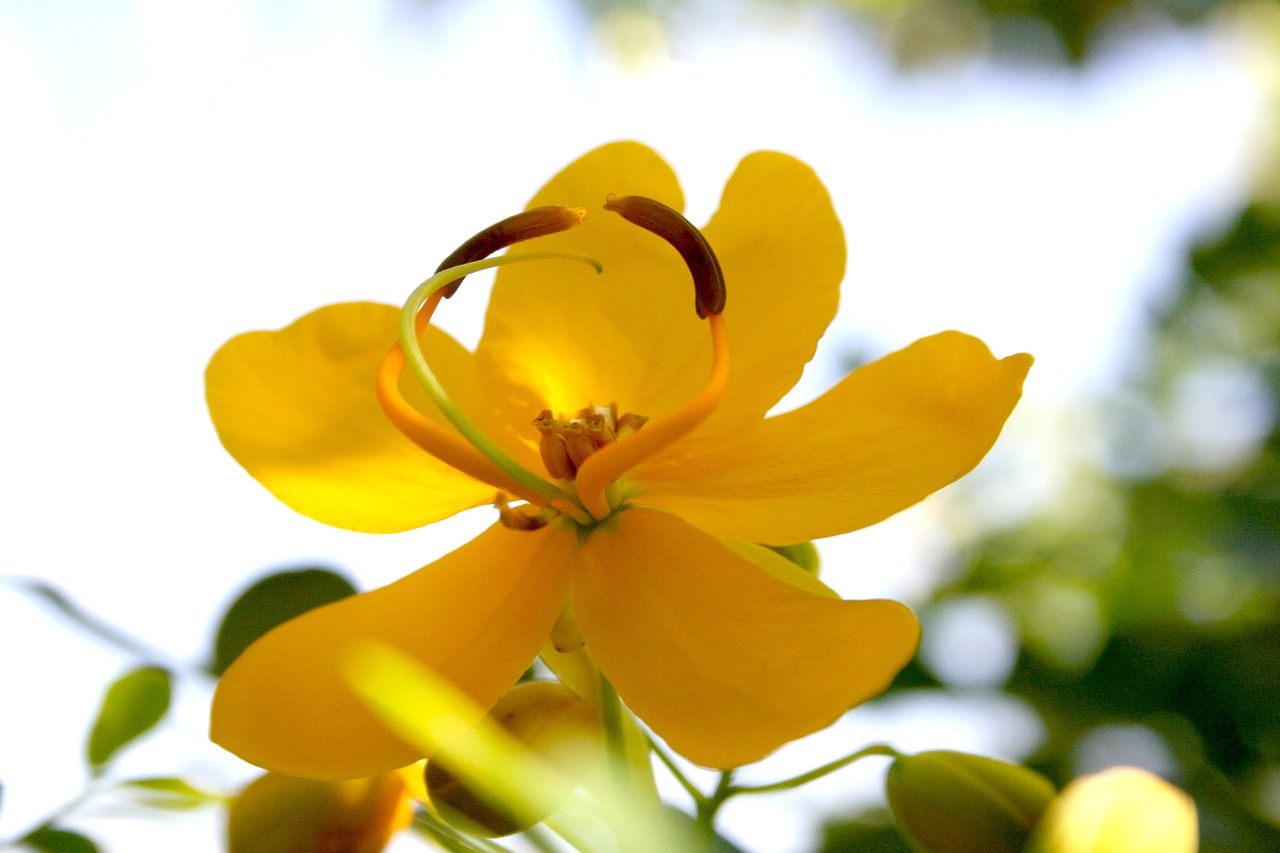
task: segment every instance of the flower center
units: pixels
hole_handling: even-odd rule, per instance
[[[575,480],[579,469],[587,459],[603,448],[638,431],[649,419],[645,416],[628,412],[619,417],[616,402],[606,406],[589,405],[579,410],[572,418],[554,417],[550,409],[544,409],[532,424],[540,433],[540,452],[544,466],[554,480]]]
[[[472,272],[508,263],[554,258],[584,260],[601,271],[598,261],[570,253],[547,253],[484,259],[477,258],[520,241],[565,230],[580,223],[586,211],[558,206],[536,208],[503,221],[469,239],[442,264],[442,269],[413,291],[401,314],[400,342],[392,348],[379,370],[376,385],[380,405],[393,424],[420,447],[450,465],[500,490],[494,501],[504,524],[521,529],[538,529],[557,515],[565,515],[584,528],[593,526],[617,510],[610,500],[610,486],[629,470],[696,428],[717,408],[729,385],[729,349],[724,321],[725,287],[720,265],[705,237],[676,210],[642,196],[608,197],[604,207],[670,243],[687,263],[695,288],[695,310],[709,324],[712,341],[712,374],[707,387],[693,400],[641,431],[648,418],[634,413],[619,414],[616,406],[587,405],[571,417],[544,409],[532,424],[540,431],[540,453],[551,482],[526,469],[485,436],[450,399],[424,357],[418,339],[441,299],[452,295],[461,279]],[[439,427],[411,407],[398,392],[397,380],[406,362],[456,433]],[[508,504],[508,494],[528,503],[513,509]]]

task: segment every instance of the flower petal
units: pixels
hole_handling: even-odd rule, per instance
[[[737,442],[676,465],[651,465],[636,472],[636,503],[668,509],[698,527],[722,537],[782,545],[834,535],[871,525],[913,504],[972,470],[990,449],[1021,394],[1022,383],[1034,359],[1024,353],[997,360],[980,340],[958,332],[945,332],[925,339],[853,372],[827,394],[798,410],[768,419]]]
[[[377,640],[405,651],[452,682],[482,706],[488,709],[532,662],[566,598],[568,575],[565,566],[576,536],[558,525],[535,532],[517,532],[496,524],[477,539],[428,566],[388,586],[314,610],[271,631],[248,648],[223,675],[213,701],[211,739],[253,764],[290,775],[329,780],[365,776],[406,765],[422,757],[416,749],[392,735],[350,690],[343,676],[344,652],[356,640]]]
[[[847,709],[882,692],[915,652],[919,634],[917,621],[906,607],[892,601],[844,601],[806,592],[776,578],[714,538],[667,513],[634,508],[621,513],[586,539],[576,562],[573,587],[578,624],[590,652],[629,706],[676,750],[699,765],[726,768],[757,760],[785,743],[829,725]]]
[[[372,303],[348,303],[321,308],[281,330],[252,332],[235,337],[217,352],[206,370],[206,394],[210,413],[224,446],[241,465],[279,499],[302,514],[334,526],[367,532],[393,532],[419,527],[492,499],[494,488],[461,473],[430,456],[404,437],[384,416],[377,402],[374,379],[378,366],[397,337],[398,308]],[[432,364],[450,390],[475,387],[471,355],[441,331],[431,330],[425,341]]]

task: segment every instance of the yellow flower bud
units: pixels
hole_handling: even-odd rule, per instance
[[[1055,789],[1047,779],[1027,768],[980,756],[950,751],[932,751],[897,758],[887,774],[886,793],[898,827],[920,850],[932,853],[963,853],[980,850],[986,853],[1020,853],[1037,821],[1053,797]]]
[[[599,722],[590,706],[558,681],[533,681],[519,684],[501,697],[489,715],[551,767],[571,779],[581,778],[601,754]],[[441,817],[458,827],[476,834],[502,836],[527,829],[531,821],[517,819],[510,811],[480,795],[438,761],[427,762],[425,777],[431,805]]]
[[[1117,767],[1100,773],[1076,779],[1051,804],[1036,832],[1030,851],[1034,853],[1195,853],[1198,847],[1198,822],[1195,804],[1187,794],[1146,771],[1130,767]]]
[[[247,786],[231,805],[228,826],[228,853],[380,853],[394,834],[408,826],[412,819],[408,784],[398,770],[373,777],[334,782],[303,779],[272,773],[265,774]]]

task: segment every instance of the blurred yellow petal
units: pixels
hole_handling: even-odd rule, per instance
[[[1148,772],[1133,767],[1119,767],[1075,780],[1051,803],[1028,850],[1032,853],[1194,853],[1198,848],[1198,821],[1195,803],[1182,791]]]
[[[766,420],[737,442],[676,465],[649,466],[635,473],[635,503],[670,510],[694,525],[721,537],[782,545],[834,535],[868,526],[908,507],[970,471],[991,448],[1018,399],[1033,358],[1023,353],[997,360],[980,340],[958,332],[946,332],[924,339],[857,370],[821,398],[797,410]]]
[[[500,698],[488,716],[558,774],[554,781],[531,778],[530,784],[551,788],[560,783],[566,795],[594,769],[602,764],[603,746],[599,722],[593,708],[558,681],[535,680],[518,684]],[[557,804],[551,796],[538,810],[522,799],[520,814],[504,807],[501,802],[468,784],[465,778],[456,774],[438,754],[427,766],[425,778],[431,804],[442,817],[458,828],[488,836],[503,836],[524,830],[548,817]],[[448,754],[447,744],[440,755]]]
[[[915,652],[919,633],[916,619],[903,605],[888,601],[844,601],[806,592],[769,574],[719,541],[667,513],[636,509],[622,512],[585,541],[576,562],[573,581],[577,620],[590,652],[631,709],[680,754],[703,766],[726,768],[757,760],[785,743],[831,724],[846,710],[882,692]]]
[[[558,525],[535,532],[514,531],[497,524],[476,539],[438,561],[386,587],[314,610],[273,630],[253,644],[223,675],[213,701],[211,739],[253,764],[292,775],[334,779],[371,775],[421,759],[419,751],[393,735],[352,691],[344,674],[344,656],[354,641],[378,641],[404,651],[488,709],[533,661],[565,599],[568,575],[565,568],[576,534]]]
[[[392,772],[372,777],[335,782],[301,779],[268,772],[246,787],[231,805],[228,824],[228,853],[380,853],[395,833],[408,827],[412,820],[409,792],[402,774]]]
[[[333,526],[366,532],[393,532],[419,527],[492,499],[495,489],[437,461],[402,435],[382,413],[375,394],[374,375],[397,335],[398,308],[371,303],[349,303],[321,308],[282,330],[249,332],[232,339],[215,354],[206,371],[206,394],[210,413],[223,445],[240,464],[279,499],[302,514]],[[428,337],[429,358],[444,381],[464,395],[476,384],[470,355],[442,332],[432,331]]]

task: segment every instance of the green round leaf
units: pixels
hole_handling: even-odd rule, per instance
[[[32,831],[20,841],[20,845],[45,853],[99,853],[99,847],[89,838],[76,832],[45,826]]]
[[[108,688],[88,741],[87,754],[90,765],[96,770],[106,764],[117,751],[150,729],[163,718],[169,706],[171,691],[171,677],[168,671],[159,667],[143,667],[126,674]]]
[[[251,643],[276,626],[310,610],[355,594],[356,590],[345,577],[327,569],[309,568],[280,572],[266,577],[251,586],[233,603],[224,616],[215,641],[214,658],[208,670],[219,677]]]

